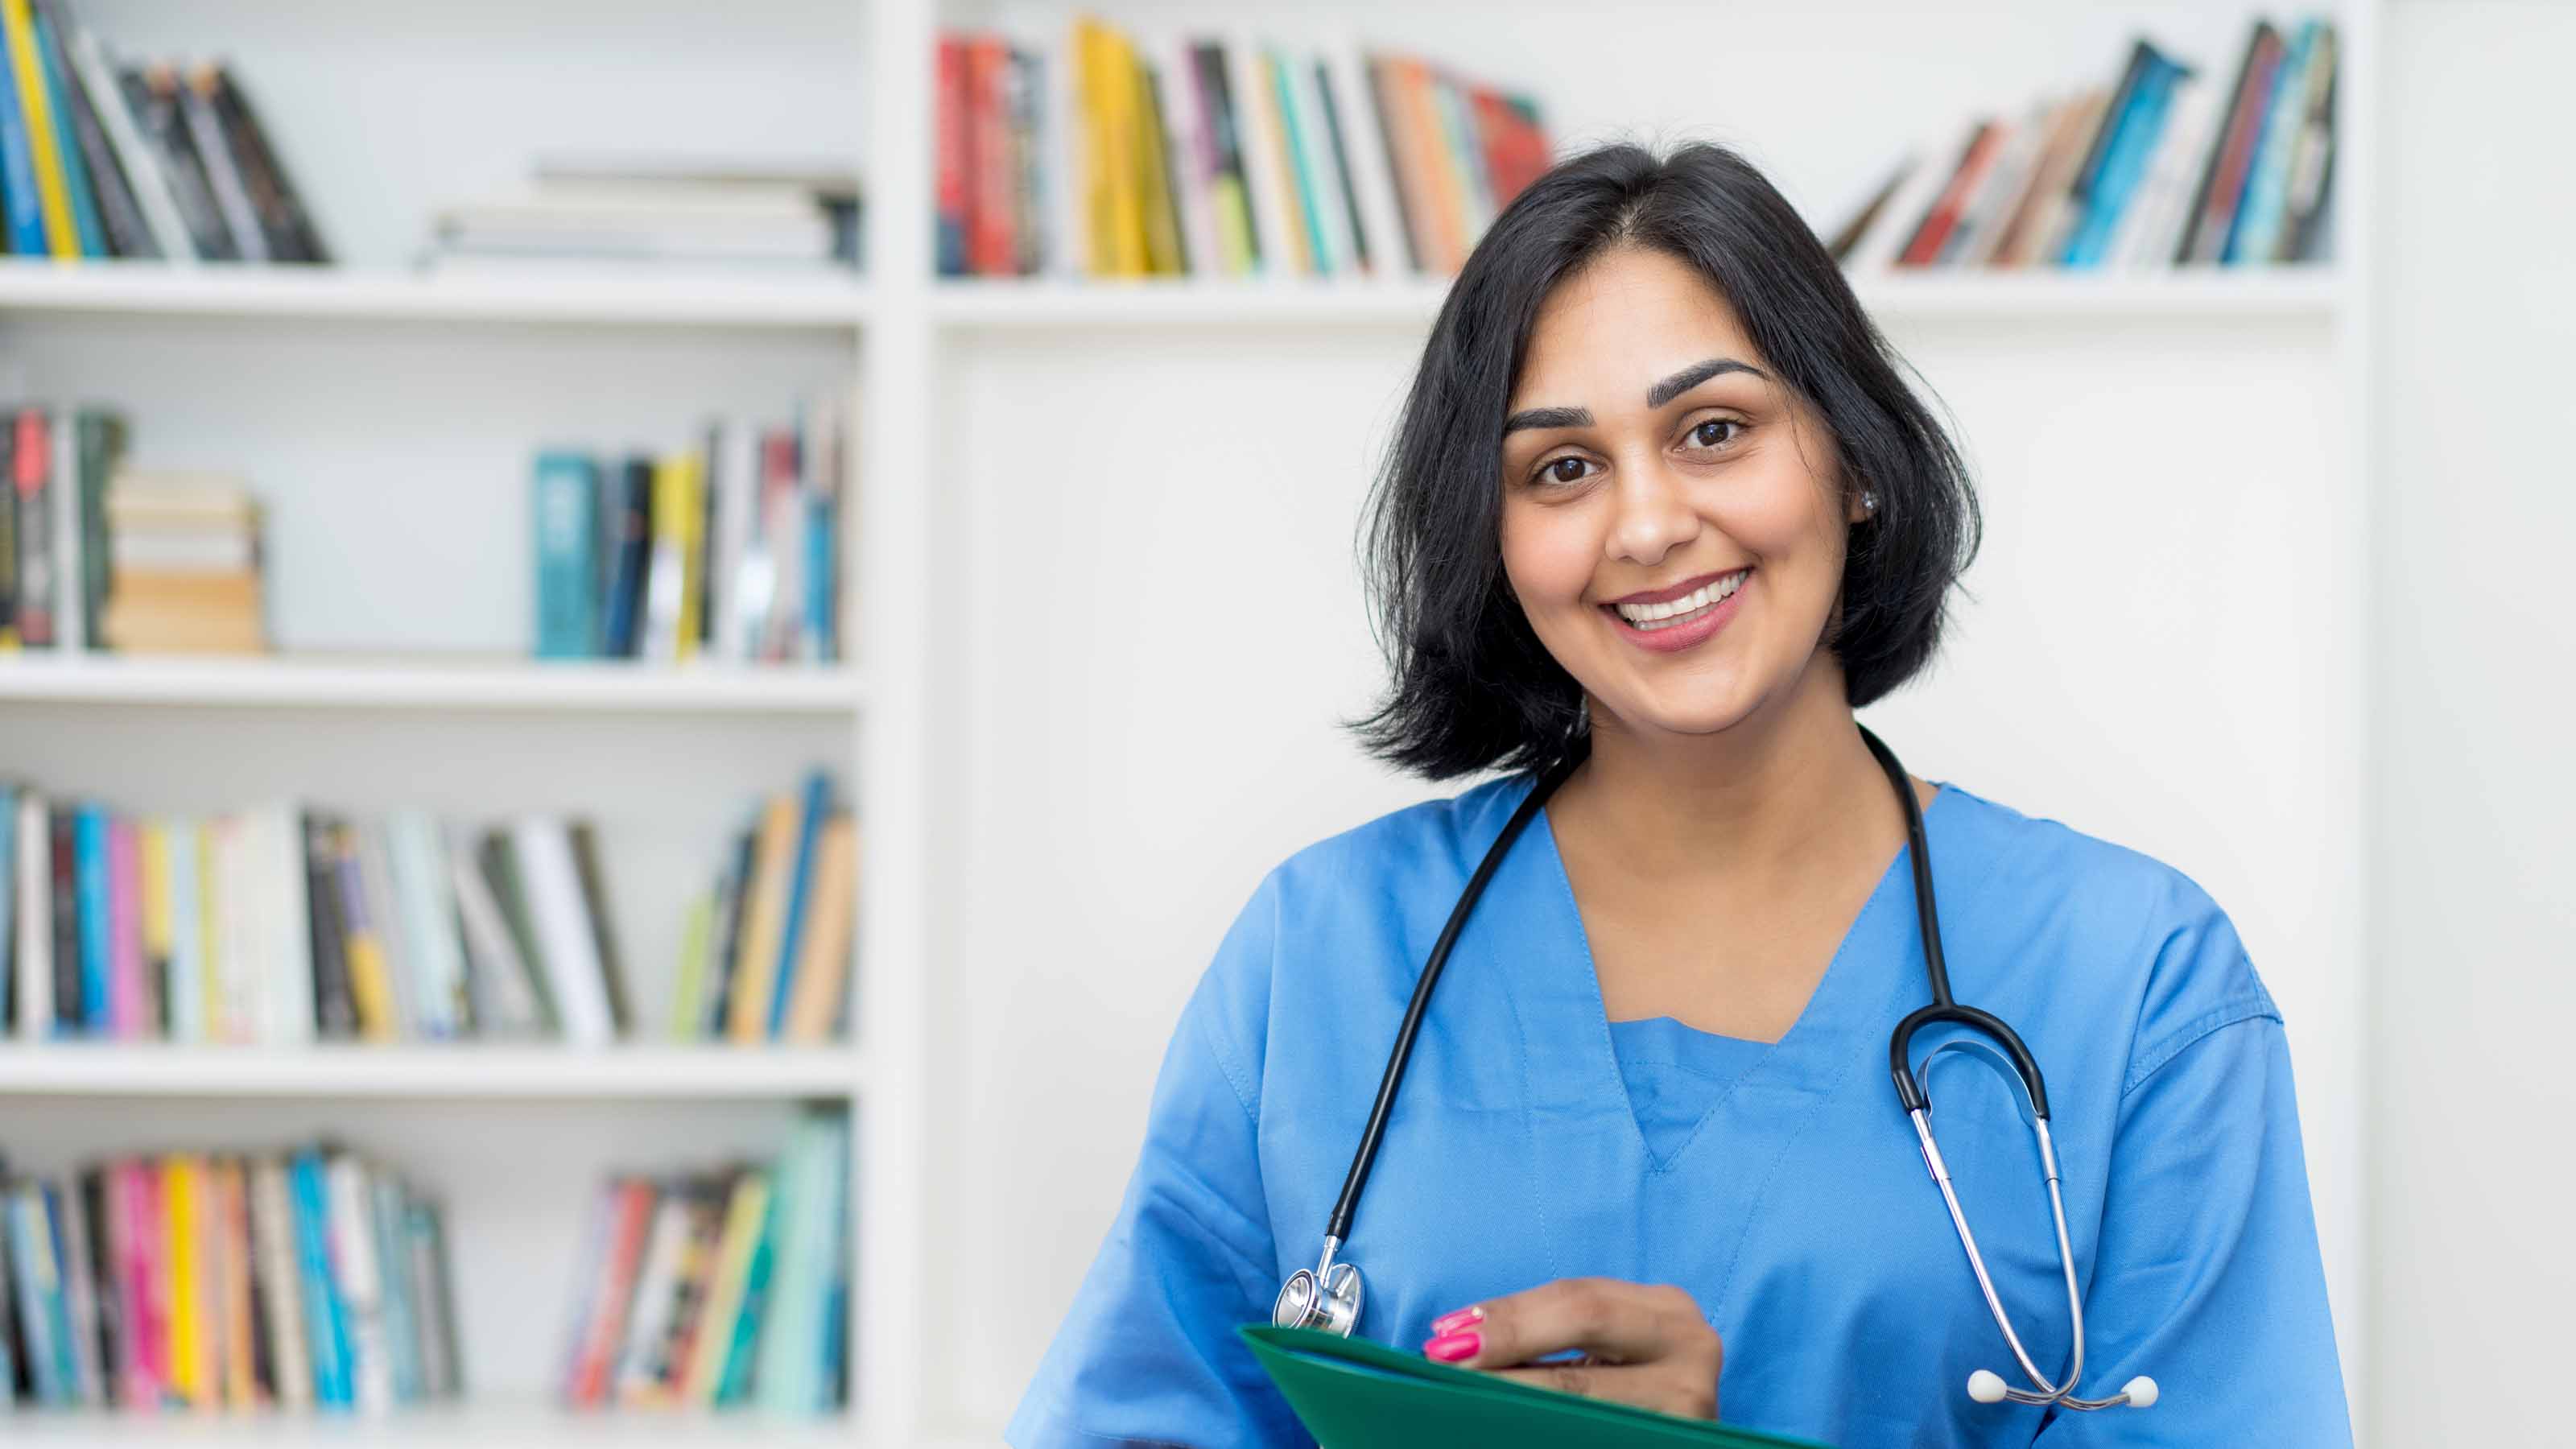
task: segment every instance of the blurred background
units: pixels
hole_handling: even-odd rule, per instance
[[[1368,765],[1340,728],[1381,686],[1353,554],[1359,507],[1447,274],[1546,158],[1614,138],[1737,146],[1807,215],[1966,445],[1989,529],[1937,669],[1868,716],[1919,772],[2162,857],[2230,911],[2288,1020],[2325,1269],[2363,1442],[2563,1442],[2544,1393],[2576,1264],[2557,1025],[2576,1004],[2575,786],[2556,760],[2576,633],[2552,598],[2576,497],[2560,433],[2576,307],[2560,81],[2576,8],[2552,3],[1780,3],[980,4],[967,0],[448,0],[0,0],[0,432],[6,479],[0,775],[7,810],[0,1204],[5,1394],[62,1443],[136,1435],[147,1407],[222,1411],[201,1433],[296,1433],[341,1406],[381,1415],[386,1436],[993,1443],[1111,1218],[1177,1009],[1261,874],[1303,844],[1456,789]]]

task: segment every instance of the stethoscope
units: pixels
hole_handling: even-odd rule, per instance
[[[2160,1393],[2154,1379],[2140,1374],[2107,1399],[2074,1397],[2085,1355],[2083,1306],[2072,1259],[2042,1074],[2027,1047],[2002,1019],[1953,999],[1943,954],[1925,826],[1912,784],[1893,752],[1865,727],[1859,733],[1889,778],[1906,816],[1912,876],[1930,1003],[1907,1015],[1894,1029],[1888,1050],[1896,1093],[1918,1137],[1923,1161],[1940,1193],[1989,1311],[2031,1388],[2012,1388],[1998,1375],[1981,1367],[1968,1378],[1967,1393],[1978,1403],[2052,1404],[2079,1410],[2152,1406]],[[1944,1051],[1973,1050],[1994,1058],[1997,1049],[2019,1091],[2025,1120],[2033,1130],[2050,1202],[2072,1329],[2070,1363],[2062,1384],[2039,1372],[1997,1294],[1931,1129],[1932,1108],[1918,1073]],[[1274,1325],[1321,1329],[1348,1337],[1357,1323],[1364,1291],[1357,1265],[1336,1258],[1347,1238],[1434,988],[1474,905],[1519,834],[1589,752],[1588,732],[1545,772],[1508,821],[1472,875],[1431,951],[1408,1004],[1351,1166],[1330,1216],[1317,1267],[1297,1270],[1285,1281],[1274,1305]],[[1955,1024],[1985,1037],[1991,1046],[1962,1037],[1938,1046],[1918,1065],[1909,1063],[1909,1045],[1919,1029],[1936,1024]]]

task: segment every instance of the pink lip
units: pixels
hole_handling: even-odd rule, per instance
[[[1695,647],[1717,634],[1735,615],[1752,581],[1749,574],[1732,594],[1689,623],[1648,631],[1635,628],[1610,605],[1601,606],[1601,610],[1618,632],[1631,643],[1651,652],[1674,653]]]
[[[1698,575],[1662,589],[1633,593],[1606,602],[1612,604],[1646,604],[1667,602],[1681,598],[1712,582],[1738,570],[1732,569]]]

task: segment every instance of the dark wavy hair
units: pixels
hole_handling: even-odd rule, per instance
[[[1362,552],[1377,640],[1390,665],[1393,687],[1374,713],[1348,722],[1371,755],[1436,781],[1488,768],[1537,769],[1558,758],[1586,727],[1581,689],[1538,640],[1508,585],[1500,555],[1500,452],[1506,411],[1540,306],[1559,283],[1614,247],[1649,247],[1689,264],[1725,297],[1776,375],[1820,414],[1840,455],[1842,488],[1875,490],[1877,510],[1853,528],[1828,644],[1844,667],[1851,705],[1868,705],[1914,675],[1934,656],[1950,589],[1976,552],[1981,522],[1972,483],[1953,440],[1899,374],[1900,359],[1858,302],[1838,265],[1798,213],[1756,168],[1723,146],[1693,142],[1660,157],[1635,144],[1612,144],[1561,161],[1507,206],[1467,259],[1436,319],[1364,516]]]

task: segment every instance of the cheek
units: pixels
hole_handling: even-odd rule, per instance
[[[1599,542],[1578,510],[1540,508],[1506,502],[1500,535],[1507,576],[1527,611],[1577,605],[1589,585],[1599,557]]]

